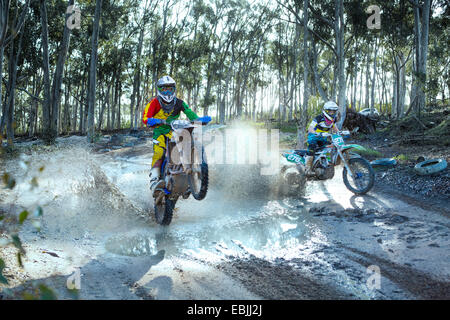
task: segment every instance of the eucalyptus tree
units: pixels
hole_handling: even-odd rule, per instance
[[[429,101],[433,103],[433,105],[437,105],[437,97],[440,93],[442,102],[444,105],[449,97],[446,93],[447,91],[450,95],[450,54],[442,54],[450,49],[450,28],[448,27],[450,24],[450,3],[443,1],[434,1],[434,7],[441,12],[432,16],[430,22],[430,29],[429,50],[427,68],[428,75],[427,86],[429,97]]]
[[[102,0],[96,0],[95,13],[93,23],[93,27],[91,39],[91,54],[90,58],[89,79],[88,93],[87,97],[88,107],[87,138],[89,142],[93,142],[94,136],[94,113],[96,102],[96,84],[98,45],[98,40],[99,26],[102,8]]]
[[[61,88],[63,80],[64,68],[69,45],[71,33],[71,28],[68,23],[69,17],[71,16],[71,12],[68,10],[66,10],[65,19],[62,21],[63,25],[63,34],[59,48],[58,56],[54,74],[53,81],[52,90],[50,99],[51,103],[51,122],[50,127],[52,139],[56,138],[58,134],[58,126],[60,110]],[[74,0],[68,0],[67,7],[68,9],[74,5]]]
[[[239,119],[242,115],[242,108],[243,98],[249,79],[251,73],[258,69],[257,62],[262,50],[264,44],[267,40],[267,35],[271,30],[275,16],[273,12],[268,8],[267,4],[254,4],[253,7],[246,3],[246,10],[245,15],[241,20],[247,25],[239,34],[238,41],[232,45],[236,51],[236,57],[237,69],[235,69],[235,85],[234,98],[236,110],[236,115]]]
[[[413,90],[416,94],[414,108],[417,115],[419,118],[425,106],[427,73],[428,40],[429,38],[429,27],[432,4],[432,0],[409,0],[409,2],[412,6],[414,11],[414,27],[415,43],[414,82],[414,86]]]
[[[10,45],[9,68],[9,80],[8,91],[7,93],[9,97],[7,103],[3,103],[2,110],[2,115],[0,123],[0,135],[2,134],[6,123],[7,130],[6,134],[8,139],[8,144],[12,146],[14,135],[14,102],[17,64],[21,51],[21,47],[23,36],[22,28],[28,16],[29,7],[31,0],[27,0],[24,4],[20,5],[19,1],[2,0],[0,3],[0,104],[3,100],[2,94],[3,74],[3,69],[4,51],[7,45]],[[19,36],[18,48],[14,48],[14,41]],[[11,21],[10,16],[14,16],[13,21]]]

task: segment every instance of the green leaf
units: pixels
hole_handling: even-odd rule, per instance
[[[57,298],[53,290],[42,284],[40,286],[39,284],[40,295],[40,299],[43,300],[57,300]]]
[[[19,223],[22,224],[23,224],[23,223],[27,218],[29,214],[29,212],[25,210],[26,211],[21,212],[19,216]]]
[[[9,284],[7,279],[4,277],[2,273],[4,268],[5,268],[5,264],[3,260],[1,258],[0,261],[0,283],[6,284],[7,285]]]
[[[25,251],[23,247],[20,239],[18,235],[16,234],[14,235],[11,236],[11,237],[13,241],[13,245],[20,250],[21,253],[25,254]]]

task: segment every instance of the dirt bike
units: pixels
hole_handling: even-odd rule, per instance
[[[323,147],[315,152],[312,166],[313,178],[321,180],[333,179],[335,172],[335,167],[342,163],[344,167],[343,172],[343,180],[346,187],[355,194],[361,195],[366,193],[373,187],[375,178],[374,171],[370,163],[359,155],[350,151],[354,149],[359,150],[365,150],[365,148],[356,144],[345,144],[343,135],[349,135],[349,131],[343,131],[336,134],[322,133],[322,136],[327,138],[330,144]],[[305,158],[310,154],[310,150],[291,150],[282,154],[290,163],[294,163],[301,175],[305,176]]]
[[[174,208],[180,196],[184,199],[188,199],[191,194],[197,200],[203,200],[206,196],[208,188],[208,167],[203,147],[193,138],[193,130],[198,126],[193,122],[185,120],[174,120],[171,125],[173,131],[172,138],[165,137],[165,142],[167,147],[164,153],[160,179],[153,192],[155,217],[158,224],[167,225],[171,223]]]

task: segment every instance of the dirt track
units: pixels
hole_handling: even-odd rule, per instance
[[[10,282],[9,288],[0,292],[4,299],[21,298],[22,293],[38,283],[44,283],[54,290],[59,299],[74,298],[67,289],[67,279],[79,270],[81,287],[78,298],[83,299],[450,299],[449,208],[437,209],[423,201],[414,201],[411,196],[392,193],[382,185],[377,185],[367,196],[355,196],[344,188],[340,170],[332,181],[308,183],[304,197],[272,197],[263,186],[270,180],[261,180],[247,166],[229,171],[222,167],[211,167],[211,187],[207,198],[201,202],[191,199],[179,201],[172,224],[167,229],[156,225],[151,215],[152,203],[148,193],[148,165],[151,158],[149,140],[124,148],[94,151],[81,142],[83,138],[74,137],[61,140],[58,150],[31,152],[22,159],[31,163],[25,168],[15,161],[3,164],[11,172],[15,172],[18,184],[12,192],[1,191],[1,211],[16,215],[24,209],[41,205],[44,211],[41,232],[36,232],[30,221],[26,221],[20,233],[27,255],[23,260],[24,268],[18,268],[13,247],[2,248],[1,254],[8,267],[3,272]],[[368,266],[378,266],[381,277],[379,289],[368,286]],[[39,187],[30,191],[29,174],[38,176]],[[239,179],[224,183],[230,176],[230,172],[239,172]],[[46,170],[38,174],[38,169],[44,165]]]

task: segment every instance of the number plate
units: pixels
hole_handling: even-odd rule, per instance
[[[287,158],[288,161],[298,163],[304,163],[304,162],[303,158],[297,155],[291,154],[292,155],[288,155]]]
[[[339,135],[333,135],[333,143],[335,143],[335,144],[340,146],[344,144],[344,142],[343,138]]]

